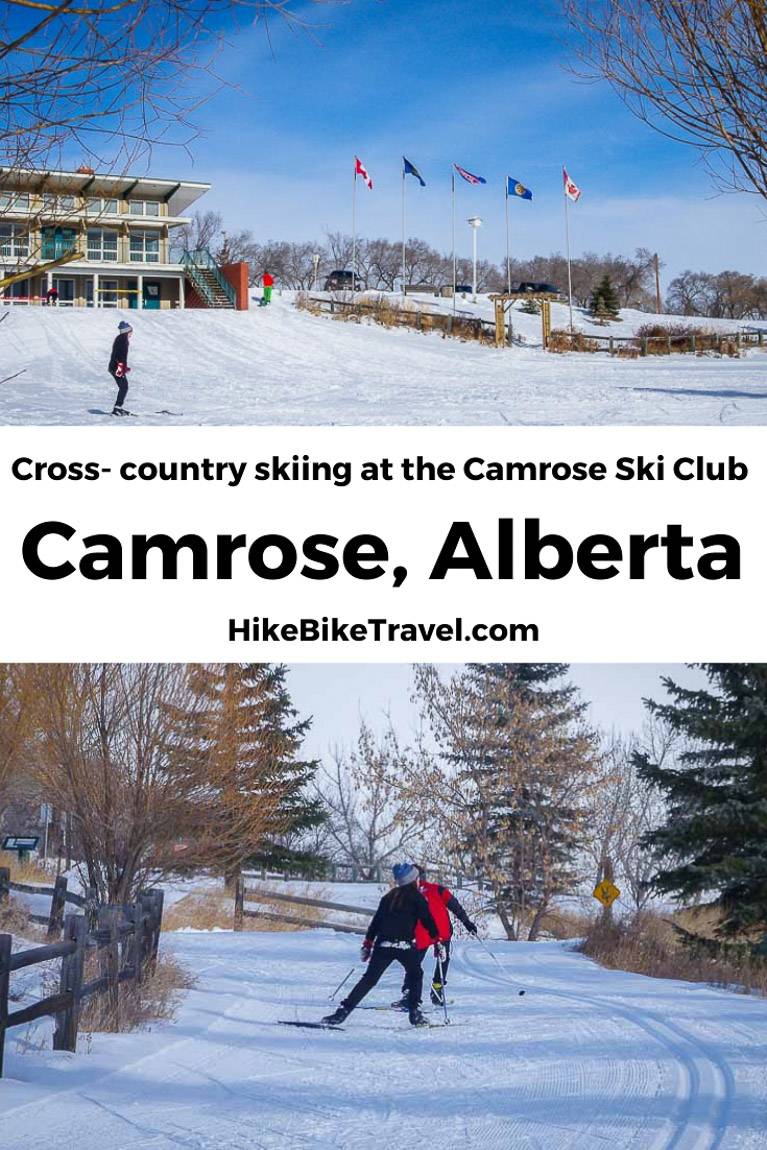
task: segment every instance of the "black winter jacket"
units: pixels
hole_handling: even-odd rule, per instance
[[[392,889],[380,900],[379,906],[369,926],[366,936],[368,940],[379,944],[396,942],[410,944],[414,943],[416,923],[420,921],[435,942],[440,934],[425,898],[418,890],[416,884],[412,883],[405,886]]]
[[[112,348],[111,356],[109,362],[108,371],[113,374],[116,370],[119,362],[127,367],[128,358],[129,340],[128,333],[124,332],[119,334],[115,339]]]

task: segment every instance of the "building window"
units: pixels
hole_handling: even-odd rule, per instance
[[[107,215],[115,215],[119,214],[119,201],[116,199],[108,199],[96,197],[88,200],[86,204],[86,211],[88,215],[96,216]]]
[[[160,217],[160,205],[159,201],[135,199],[128,201],[128,206],[129,214],[137,216]]]
[[[87,256],[89,260],[100,261],[118,261],[118,237],[117,232],[104,229],[88,229],[87,238]]]
[[[9,224],[0,224],[0,258],[20,258],[29,256],[29,235],[23,225]]]
[[[47,213],[53,214],[62,213],[71,213],[77,210],[77,205],[76,196],[69,194],[47,193],[43,193],[43,210]]]
[[[158,263],[160,259],[160,238],[155,232],[134,231],[130,232],[130,262]]]
[[[15,212],[28,211],[30,204],[30,198],[28,193],[22,193],[0,192],[0,212],[14,211]]]

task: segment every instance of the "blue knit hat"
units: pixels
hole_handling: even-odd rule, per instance
[[[413,864],[407,862],[403,862],[394,865],[392,869],[393,876],[397,886],[404,886],[417,881],[419,876],[418,871]]]
[[[131,325],[128,321],[122,320],[118,325],[118,331],[123,332],[128,332],[133,330]]]

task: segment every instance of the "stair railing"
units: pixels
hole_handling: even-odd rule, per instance
[[[236,293],[234,288],[224,276],[209,250],[205,248],[183,251],[181,258],[181,263],[196,289],[210,306],[215,306],[216,297],[210,282],[209,276],[226,297],[233,308],[236,303]]]

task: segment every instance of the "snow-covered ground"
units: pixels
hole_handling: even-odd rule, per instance
[[[296,310],[287,292],[269,308],[242,313],[199,311],[130,313],[135,329],[131,351],[131,389],[127,406],[141,415],[131,423],[238,424],[472,424],[767,424],[767,351],[752,350],[741,359],[686,355],[617,360],[605,355],[553,355],[540,350],[540,318],[515,312],[515,332],[525,343],[512,349],[497,349],[410,330],[344,322]],[[116,392],[105,368],[119,316],[116,312],[16,307],[1,310],[0,343],[0,399],[0,424],[106,424],[112,407]],[[625,335],[657,317],[625,310],[619,323],[597,328],[579,313],[576,325],[584,331]],[[475,305],[461,300],[461,310],[490,317],[492,304],[482,299]],[[553,326],[566,326],[566,307],[553,305]],[[738,326],[729,321],[701,321],[727,332]],[[422,301],[424,307],[450,306],[444,301]],[[181,414],[155,415],[163,410]]]
[[[327,995],[356,960],[357,942],[324,932],[245,934],[214,932],[164,936],[164,944],[199,975],[198,987],[189,993],[176,1022],[141,1035],[96,1035],[76,1056],[39,1051],[14,1030],[4,1079],[0,1084],[0,1147],[16,1150],[55,1142],[63,1150],[246,1150],[261,1148],[329,1150],[400,1150],[426,1144],[445,1150],[473,1147],[525,1150],[756,1150],[767,1146],[767,1002],[704,987],[603,970],[561,944],[492,944],[499,966],[474,942],[458,943],[450,988],[453,1026],[413,1032],[403,1014],[358,1009],[339,1033],[279,1027],[277,1019],[316,1019],[329,1007]],[[368,1001],[386,1004],[399,988],[395,973],[384,979]]]

